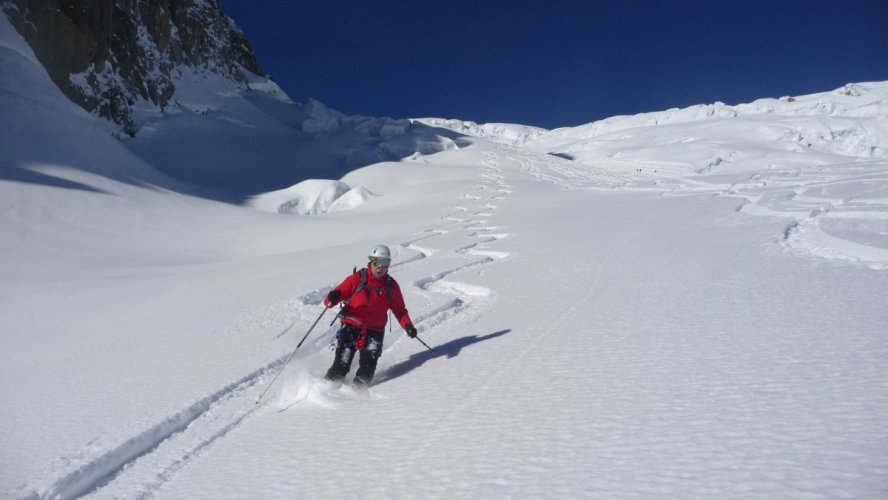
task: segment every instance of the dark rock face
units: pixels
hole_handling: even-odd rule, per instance
[[[175,91],[173,76],[177,66],[184,65],[199,73],[218,74],[245,86],[247,81],[245,71],[264,76],[246,37],[233,21],[222,13],[218,0],[8,0],[3,8],[15,28],[26,40],[55,83],[69,98],[89,111],[112,120],[131,133],[133,125],[132,106],[142,98],[162,110]]]

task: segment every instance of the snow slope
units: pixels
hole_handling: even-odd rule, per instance
[[[131,140],[117,140],[106,125],[65,102],[0,20],[0,253],[0,498],[884,498],[888,493],[888,341],[884,334],[888,288],[888,162],[884,157],[886,83],[859,84],[860,96],[827,93],[772,103],[774,112],[706,116],[705,108],[662,112],[676,118],[614,117],[605,135],[581,129],[541,132],[522,144],[511,125],[498,141],[409,122],[343,116],[309,105],[327,128],[303,130],[305,108],[256,96],[232,96],[206,115],[190,112],[159,119]],[[395,328],[388,332],[375,383],[365,394],[319,380],[331,359],[332,315],[320,301],[378,242],[393,247],[393,269],[427,349]],[[372,193],[343,211],[317,210],[312,216],[276,213],[293,193],[260,194],[259,185],[282,190],[308,179],[293,199],[316,199],[337,182]],[[270,203],[255,207],[213,201],[221,190]],[[360,161],[351,167],[325,148],[346,144]],[[204,140],[228,137],[224,150],[197,154]],[[314,176],[309,156],[344,175]],[[323,312],[319,324],[284,368],[297,343]],[[293,172],[271,164],[272,158],[291,158]],[[384,151],[398,161],[371,161]],[[846,109],[835,116],[809,110]]]

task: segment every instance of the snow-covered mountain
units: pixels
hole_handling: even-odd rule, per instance
[[[749,104],[730,106],[718,103],[624,117],[615,117],[579,127],[555,130],[526,143],[528,148],[555,153],[587,163],[627,166],[638,162],[645,170],[656,169],[661,173],[674,172],[681,175],[719,170],[743,170],[748,164],[754,169],[763,162],[785,167],[816,162],[866,161],[888,157],[888,146],[885,141],[888,123],[888,103],[885,98],[888,85],[881,83],[851,84],[831,92],[782,99],[762,99]],[[669,142],[676,136],[667,132],[678,127],[684,132],[675,142]]]
[[[618,116],[575,127],[562,128],[550,131],[518,125],[500,124],[479,124],[457,120],[425,119],[424,123],[457,131],[464,134],[551,154],[598,167],[609,165],[617,170],[630,171],[634,168],[667,176],[730,170],[742,170],[747,163],[754,170],[764,161],[786,166],[794,163],[858,161],[888,158],[888,145],[884,142],[888,133],[888,84],[883,82],[849,84],[833,91],[803,96],[761,99],[751,103],[734,106],[717,103],[628,116]],[[681,134],[668,133],[680,128]]]
[[[20,74],[8,74],[7,88],[20,95],[25,85],[35,85],[42,90],[35,102],[48,113],[58,112],[47,105],[50,101],[66,109],[63,116],[72,112],[60,93],[90,112],[112,119],[128,133],[119,135],[113,126],[103,127],[121,138],[112,149],[127,149],[149,165],[145,174],[132,172],[132,162],[116,162],[126,175],[156,183],[157,170],[177,180],[177,189],[226,200],[240,200],[266,191],[279,190],[311,177],[336,178],[364,165],[453,148],[458,134],[405,120],[346,116],[313,100],[303,104],[294,103],[273,81],[263,77],[246,40],[231,19],[222,14],[216,1],[192,0],[140,3],[112,3],[109,16],[96,5],[81,6],[21,0],[1,4],[11,23],[3,18],[4,44],[13,51],[7,56]],[[54,123],[62,140],[80,135],[80,124]],[[20,108],[21,114],[6,114],[8,130],[15,130],[28,109]],[[76,166],[89,170],[109,161],[99,158]],[[60,154],[70,163],[88,150]],[[8,159],[15,158],[16,143],[5,153]],[[20,135],[33,136],[32,132],[19,131]]]
[[[277,87],[266,79],[245,36],[232,20],[223,14],[216,0],[168,0],[152,2],[66,2],[58,0],[7,0],[1,6],[15,28],[25,39],[54,82],[66,96],[89,111],[113,120],[130,133],[136,129],[143,116],[161,114],[171,103],[179,87],[209,77],[221,78],[245,90],[252,85],[262,88]]]
[[[552,130],[442,118],[399,119],[347,116],[318,102],[293,103],[262,78],[249,89],[222,74],[179,79],[163,113],[143,114],[127,135],[114,123],[88,112],[65,96],[26,39],[0,15],[0,484],[1,498],[873,498],[887,495],[888,338],[884,334],[888,272],[888,82],[855,83],[835,91],[728,106],[718,103],[609,119],[579,127]],[[374,384],[365,392],[323,382],[336,325],[321,300],[379,242],[392,247],[394,275],[425,347],[395,327],[387,332]],[[23,2],[4,3],[4,12],[22,10]]]

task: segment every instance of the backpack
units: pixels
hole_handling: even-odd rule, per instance
[[[366,284],[368,280],[368,271],[365,267],[358,271],[356,269],[352,271],[359,273],[359,282],[353,294],[353,295],[358,293],[366,288]],[[393,296],[394,279],[388,274],[384,277],[386,292],[389,300],[392,300]]]

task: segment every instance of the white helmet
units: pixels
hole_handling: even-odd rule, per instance
[[[374,247],[369,256],[369,260],[381,260],[390,262],[391,258],[390,250],[387,246],[383,245],[378,245]]]

